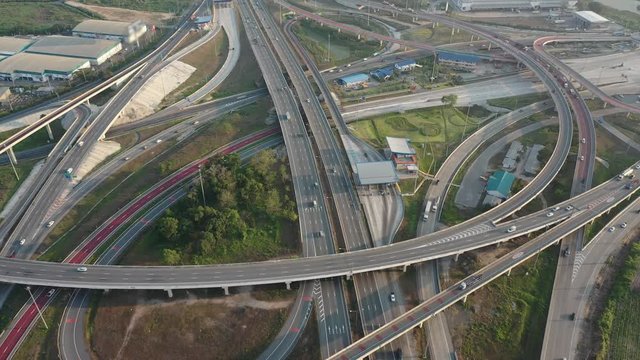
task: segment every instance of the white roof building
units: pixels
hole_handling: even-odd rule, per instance
[[[48,55],[23,53],[19,53],[0,62],[0,79],[5,80],[10,80],[25,79],[33,81],[44,82],[48,80],[65,79],[70,79],[76,71],[90,67],[89,60],[85,59]]]
[[[390,137],[386,137],[387,142],[389,146],[391,152],[397,154],[401,154],[412,155],[416,153],[414,149],[409,145],[409,139],[403,138]]]
[[[67,36],[47,36],[39,39],[24,52],[28,53],[63,56],[90,60],[93,65],[100,65],[108,59],[119,52],[122,48],[121,43],[113,40],[84,38]]]
[[[557,8],[575,5],[576,1],[566,0],[538,0],[534,1],[530,0],[453,0],[453,3],[459,10],[466,11],[500,9],[527,9],[534,10],[544,8]]]
[[[115,40],[127,43],[132,43],[139,39],[147,30],[147,26],[139,20],[130,23],[126,22],[99,20],[85,20],[76,26],[72,32],[74,36],[93,38],[97,38]]]
[[[357,163],[356,168],[359,184],[362,185],[389,184],[398,182],[399,179],[392,161],[380,161],[378,162],[373,162]]]
[[[578,11],[574,13],[575,15],[583,20],[592,24],[597,24],[608,23],[609,21],[610,20],[592,11]]]
[[[33,43],[33,39],[28,39],[12,37],[8,36],[0,36],[0,55],[6,56],[10,56],[20,52],[29,47]]]

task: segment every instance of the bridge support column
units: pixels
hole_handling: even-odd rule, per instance
[[[339,34],[340,32],[341,34],[341,29],[340,28],[337,29]]]
[[[362,39],[361,38],[361,34],[358,34],[357,37],[358,40]]]
[[[286,288],[287,290],[291,290],[291,282],[286,282]]]
[[[14,152],[12,148],[9,148],[7,151],[8,156],[10,160],[13,164],[17,164],[17,159]]]
[[[509,269],[507,273],[507,276],[510,276],[511,272],[512,269]]]
[[[457,262],[460,254],[458,252],[454,257],[454,261]]]
[[[424,323],[425,322],[421,322],[419,325],[419,329],[420,327],[422,330]]]
[[[173,294],[172,289],[168,289],[164,290],[167,292],[169,298],[173,298]]]
[[[462,300],[463,303],[466,303],[467,299],[467,296],[464,296]]]
[[[347,280],[351,280],[352,273],[350,271],[348,274],[347,272],[346,278]]]
[[[497,248],[501,246],[501,242],[497,242],[496,245]]]
[[[403,272],[406,273],[407,269],[407,267],[410,265],[406,264],[403,266]]]
[[[226,295],[230,295],[229,290],[229,288],[227,287],[223,287],[224,293]]]
[[[492,46],[492,44],[493,43],[489,42],[488,49],[488,51],[490,51]]]
[[[54,138],[52,130],[50,126],[50,124],[48,124],[45,126],[50,140],[54,140]]]

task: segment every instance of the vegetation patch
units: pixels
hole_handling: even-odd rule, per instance
[[[298,220],[294,202],[290,197],[291,187],[288,169],[284,163],[277,161],[274,151],[268,150],[260,153],[250,161],[248,166],[243,167],[237,154],[214,159],[208,167],[202,171],[202,187],[193,187],[188,195],[162,217],[154,228],[160,237],[159,241],[164,242],[163,261],[167,265],[190,264],[207,264],[263,260],[291,253],[280,240],[280,223],[285,222],[292,223]],[[278,189],[284,189],[286,193],[281,193]]]
[[[88,12],[82,11],[66,5],[60,2],[33,2],[18,1],[14,2],[0,2],[0,35],[54,34],[70,30],[83,20],[92,17]]]
[[[163,12],[179,14],[192,4],[192,2],[187,0],[134,0],[136,1],[128,0],[78,0],[76,1],[84,4],[104,6],[107,7],[114,7],[151,12]]]
[[[637,277],[640,270],[640,243],[636,242],[632,244],[627,260],[614,278],[614,283],[604,310],[598,324],[601,335],[601,348],[595,359],[636,359],[640,357],[640,344],[637,340],[640,332],[640,290]]]
[[[549,99],[547,93],[537,93],[533,94],[530,94],[518,96],[501,98],[486,100],[489,105],[508,109],[512,110],[532,104],[538,102]]]

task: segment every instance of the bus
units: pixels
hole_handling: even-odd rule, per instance
[[[427,221],[429,212],[431,208],[432,204],[432,201],[430,200],[426,202],[428,203],[427,204],[425,208],[423,217],[423,221]]]

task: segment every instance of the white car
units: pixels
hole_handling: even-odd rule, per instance
[[[516,230],[516,226],[514,225],[512,226],[511,226],[507,229],[507,233],[511,233],[515,231]]]
[[[24,238],[19,241],[19,245],[21,245],[21,246],[25,244],[26,240],[26,238]]]
[[[624,229],[625,228],[627,227],[627,223],[625,222],[624,222],[619,226]]]
[[[586,143],[586,139],[584,138],[582,138],[581,141],[582,144],[585,144]]]
[[[390,297],[389,297],[391,302],[395,302],[396,300],[395,292],[394,294],[393,291],[390,295]]]
[[[559,208],[561,207],[557,206],[553,208],[553,211],[558,211],[561,209]]]
[[[570,211],[573,210],[573,206],[570,205],[565,208],[566,211]]]
[[[640,169],[640,164],[639,164],[635,166],[635,169]]]
[[[548,217],[551,217],[555,214],[553,212],[549,212],[545,215]]]
[[[75,270],[78,272],[86,272],[88,269],[85,267],[79,267]]]
[[[161,143],[162,141],[162,139],[158,139],[157,138],[156,143]]]
[[[78,141],[78,146],[81,147],[84,145],[84,141],[80,141],[79,143]]]
[[[610,232],[614,232],[615,231],[615,227],[611,226],[613,227],[611,227],[607,230]]]
[[[48,294],[45,296],[50,297],[55,293],[55,289],[50,289],[47,293]]]
[[[582,154],[579,159],[581,160],[579,161],[584,161],[585,158]]]
[[[53,227],[52,226],[54,223],[54,221],[52,220],[48,222],[46,226],[47,226],[47,228]]]

